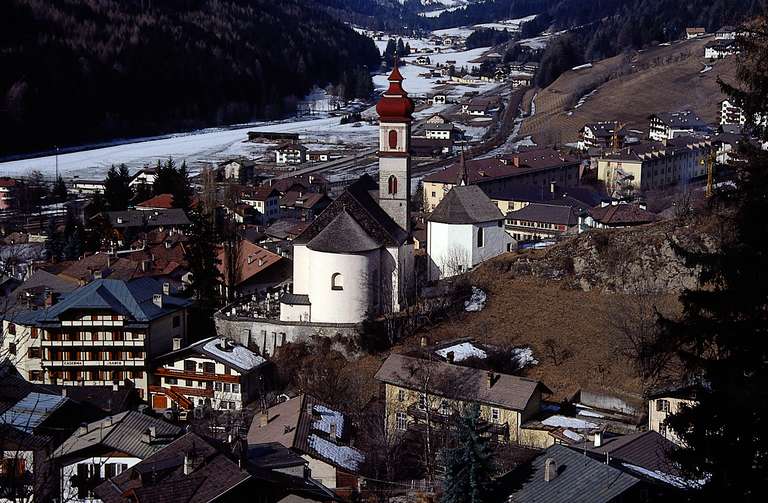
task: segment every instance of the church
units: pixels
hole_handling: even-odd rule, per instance
[[[411,170],[410,147],[411,126],[414,104],[402,87],[403,78],[396,65],[388,79],[389,86],[375,107],[380,119],[379,144],[379,183],[366,174],[350,186],[330,205],[294,240],[293,291],[280,298],[280,321],[287,322],[357,324],[368,318],[400,311],[415,293],[414,248],[410,225]]]

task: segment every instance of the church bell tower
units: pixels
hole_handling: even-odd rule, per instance
[[[412,115],[414,104],[402,87],[403,78],[396,62],[389,78],[389,86],[377,104],[376,109],[380,119],[379,144],[379,204],[397,224],[410,233],[410,142]]]

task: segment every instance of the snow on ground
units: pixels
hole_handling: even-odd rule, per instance
[[[605,415],[589,410],[580,410],[577,415],[583,416],[597,418],[603,418],[604,416]]]
[[[554,33],[546,33],[539,36],[521,40],[517,44],[534,49],[544,49],[552,38],[562,34],[568,30],[564,30]]]
[[[228,362],[237,367],[248,370],[258,367],[266,362],[264,358],[256,354],[245,347],[240,345],[234,345],[231,350],[225,350],[220,347],[225,342],[221,339],[215,338],[204,344],[203,349],[208,352]]]
[[[536,18],[532,15],[521,18],[505,20],[495,22],[478,24],[478,25],[459,27],[450,28],[432,31],[434,35],[442,37],[449,36],[457,36],[466,38],[473,33],[473,32],[483,28],[490,28],[500,30],[519,31],[522,24]]]
[[[577,442],[583,441],[584,437],[581,435],[571,430],[566,429],[562,432],[566,437]]]
[[[398,39],[402,38],[404,44],[408,44],[413,49],[424,50],[422,49],[430,48],[434,49],[435,46],[431,44],[428,39],[397,36],[394,35],[390,36],[386,36],[381,39],[373,39],[382,56],[386,48],[390,39],[393,39],[396,43]]]
[[[475,67],[479,67],[479,64],[471,62],[477,59],[490,49],[487,47],[482,47],[463,51],[445,52],[433,54],[429,55],[431,66],[436,66],[439,64],[445,64],[449,61],[454,61],[456,68],[466,67],[470,70]],[[419,55],[411,55],[403,59],[407,61],[416,59]],[[421,71],[426,71],[423,67]]]
[[[597,428],[597,424],[586,421],[581,419],[559,415],[554,415],[542,421],[542,424],[554,427],[560,427],[572,429],[588,429]]]
[[[468,91],[475,91],[482,93],[494,88],[499,84],[492,82],[485,82],[477,84],[438,84],[437,81],[445,82],[447,78],[443,77],[436,78],[419,75],[424,74],[430,69],[420,66],[409,64],[400,67],[400,71],[405,80],[402,87],[413,97],[423,97],[438,90],[444,91],[448,96],[455,97],[461,96]],[[476,54],[475,50],[458,53],[442,54],[445,60],[455,59],[458,67],[465,66],[469,67],[473,66],[466,63],[469,59],[474,59]],[[385,90],[388,86],[387,75],[382,74],[373,76],[374,85],[378,92]],[[465,55],[470,52],[475,53],[471,55]],[[459,65],[459,61],[465,62]]]
[[[471,357],[475,357],[480,359],[484,359],[487,357],[487,353],[470,342],[464,342],[459,344],[453,345],[436,351],[436,353],[446,359],[449,352],[453,352],[455,362],[459,362]]]
[[[340,118],[326,118],[255,123],[226,129],[213,128],[187,133],[181,133],[155,139],[137,140],[133,142],[58,155],[59,172],[65,177],[79,176],[83,178],[102,178],[111,165],[126,164],[132,171],[171,157],[180,162],[185,160],[193,173],[204,166],[233,157],[245,156],[251,158],[263,156],[270,144],[247,142],[247,132],[251,130],[299,133],[302,141],[309,143],[339,144],[343,141],[348,144],[374,145],[377,140],[378,127],[366,125],[354,128],[352,124],[340,125]],[[55,155],[0,163],[0,174],[11,176],[23,176],[35,169],[47,174],[53,174],[56,164]]]
[[[705,73],[710,71],[714,68],[710,65],[705,65],[704,68],[698,73]]]
[[[472,293],[469,299],[464,303],[465,307],[465,311],[470,312],[476,312],[481,311],[484,309],[486,301],[486,295],[484,291],[478,288],[473,286],[472,289]]]
[[[320,416],[312,423],[312,428],[330,434],[332,424],[336,424],[336,435],[339,437],[343,435],[344,427],[344,417],[341,413],[321,405],[314,405],[312,410]]]
[[[515,348],[512,358],[514,362],[519,368],[523,368],[529,366],[537,365],[539,362],[533,355],[533,350],[529,347],[524,347],[520,348]]]
[[[315,434],[311,434],[308,438],[308,442],[310,447],[323,457],[330,460],[344,468],[355,472],[365,460],[365,456],[359,451],[351,447],[343,445],[338,445]]]

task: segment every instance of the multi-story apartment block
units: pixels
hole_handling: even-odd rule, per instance
[[[603,182],[609,194],[622,187],[626,188],[631,187],[636,190],[649,190],[684,184],[693,179],[705,176],[707,168],[706,159],[715,148],[711,140],[688,137],[677,137],[663,142],[653,142],[640,144],[625,148],[619,151],[605,153],[596,159],[598,180]]]
[[[261,356],[251,351],[246,347],[224,338],[211,337],[186,347],[180,348],[159,357],[155,362],[156,367],[153,373],[158,384],[150,386],[151,402],[153,408],[162,410],[173,405],[183,410],[189,410],[196,406],[207,406],[221,410],[238,410],[262,394],[266,377],[262,371],[267,365],[267,361]]]
[[[65,295],[59,301],[54,294],[49,295],[43,308],[14,312],[13,316],[3,320],[2,352],[8,355],[18,368],[27,369],[27,379],[36,383],[71,385],[106,385],[119,384],[135,386],[141,396],[147,396],[149,381],[149,363],[151,359],[172,350],[173,339],[185,340],[187,333],[187,311],[190,301],[172,296],[169,285],[150,278],[140,278],[129,282],[106,279],[96,280]]]
[[[711,131],[710,125],[697,114],[690,110],[684,110],[676,112],[666,112],[651,115],[649,125],[649,139],[655,141],[663,141],[672,139],[681,136],[687,136],[699,133],[707,133]]]
[[[384,387],[385,405],[385,423],[388,431],[393,434],[423,427],[428,421],[434,429],[454,427],[454,421],[466,406],[473,402],[479,404],[481,417],[494,441],[533,445],[535,440],[527,436],[521,425],[539,414],[542,394],[550,392],[542,383],[530,379],[457,365],[447,362],[425,359],[392,353],[381,366],[375,377]]]

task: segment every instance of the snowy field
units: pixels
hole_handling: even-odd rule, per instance
[[[490,23],[486,23],[470,26],[458,27],[439,30],[434,31],[433,34],[440,36],[458,36],[466,38],[474,32],[482,28],[491,28],[499,30],[519,31],[522,24],[532,20],[536,17],[533,15],[521,18],[505,20]]]
[[[368,146],[374,145],[377,139],[377,127],[366,125],[354,128],[351,124],[339,125],[339,118],[322,118],[318,119],[278,122],[256,123],[230,129],[211,129],[136,142],[58,155],[59,172],[65,177],[102,178],[111,165],[126,164],[132,171],[171,157],[180,162],[185,160],[194,172],[203,167],[232,157],[243,156],[254,158],[264,156],[266,150],[271,144],[247,142],[247,132],[251,130],[299,133],[301,140],[310,145],[319,143],[324,150],[342,144]],[[23,176],[34,170],[38,170],[51,177],[57,165],[53,156],[0,163],[0,175]]]

